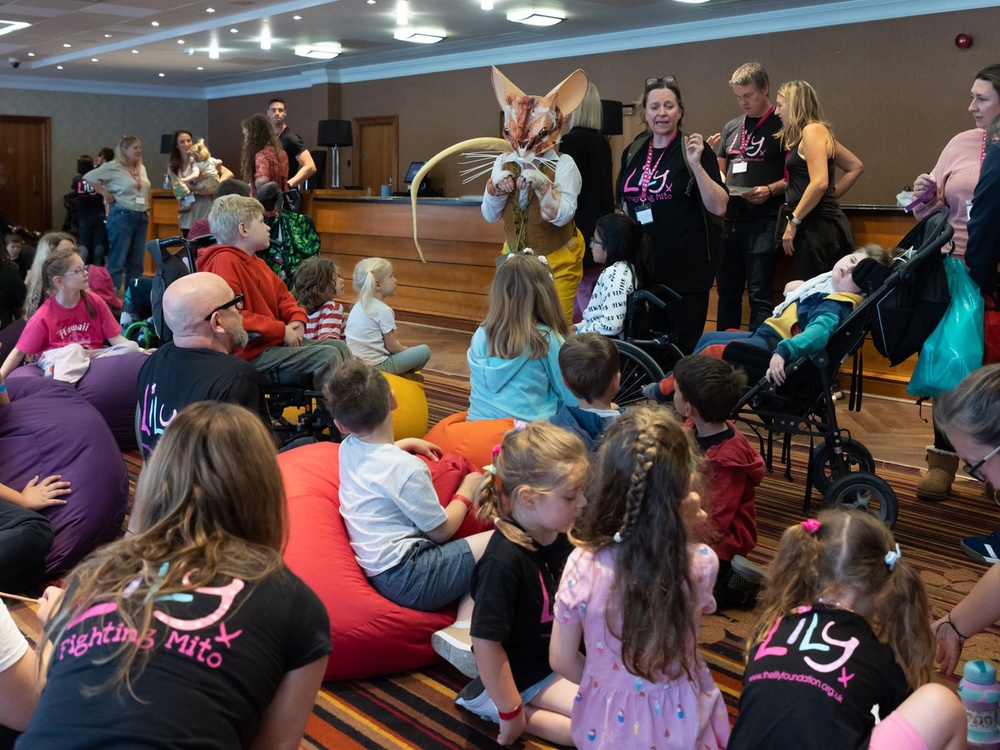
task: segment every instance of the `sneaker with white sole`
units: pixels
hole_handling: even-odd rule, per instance
[[[486,720],[492,720],[491,711],[495,709],[482,681],[478,676],[460,691],[455,701],[457,705]]]
[[[989,535],[980,537],[974,536],[965,537],[961,541],[961,548],[967,555],[976,561],[991,565],[1000,561],[1000,529]]]
[[[741,555],[735,555],[730,562],[732,572],[748,584],[758,589],[764,585],[769,581],[769,575],[765,569],[757,565]],[[733,581],[729,585],[734,586]]]
[[[466,676],[472,678],[478,677],[478,672],[472,650],[470,627],[469,622],[457,622],[452,625],[435,632],[431,637],[431,644],[434,651]]]

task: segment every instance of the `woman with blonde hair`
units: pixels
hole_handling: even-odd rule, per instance
[[[775,112],[783,123],[777,135],[787,152],[785,161],[786,181],[786,204],[779,213],[778,229],[781,233],[781,245],[786,255],[795,257],[795,278],[808,279],[832,269],[837,260],[853,251],[858,246],[851,227],[837,200],[853,185],[863,171],[863,163],[835,140],[831,125],[824,115],[814,88],[806,81],[792,81],[782,85],[777,92]],[[845,172],[839,183],[834,180],[836,166],[840,166]]]
[[[107,219],[107,230],[110,246],[107,261],[107,266],[116,292],[128,287],[133,280],[142,276],[148,220],[150,182],[142,158],[142,144],[137,136],[125,135],[115,149],[115,158],[84,174],[83,179],[99,193],[110,207]]]
[[[298,748],[330,651],[328,618],[321,602],[285,565],[281,556],[287,525],[284,490],[270,433],[253,413],[233,404],[199,401],[175,416],[138,481],[133,522],[137,533],[96,551],[67,576],[65,593],[50,587],[39,601],[39,617],[46,623],[43,672],[46,682],[35,716],[18,745],[33,748],[132,747],[141,738],[143,747]]]
[[[64,232],[48,232],[40,238],[36,248],[34,257],[26,278],[27,294],[23,311],[23,317],[28,320],[41,303],[43,288],[43,279],[42,268],[51,252],[55,250],[77,250],[77,243],[71,234]]]
[[[288,159],[267,117],[259,113],[243,121],[242,126],[244,136],[241,155],[241,178],[251,185],[252,197],[256,198],[260,187],[269,182],[277,182],[278,189],[283,192],[287,190]]]

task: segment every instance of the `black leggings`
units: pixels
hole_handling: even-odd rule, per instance
[[[12,593],[29,592],[45,578],[45,557],[55,539],[51,523],[40,514],[0,500],[0,590]]]

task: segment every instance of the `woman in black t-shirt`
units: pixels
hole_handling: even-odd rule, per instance
[[[682,296],[682,300],[667,299],[667,313],[681,349],[690,353],[703,331],[707,316],[709,293],[714,279],[721,239],[721,223],[715,219],[725,214],[728,198],[714,153],[707,149],[700,134],[683,135],[680,129],[684,114],[681,93],[673,76],[647,79],[641,103],[647,130],[623,152],[616,193],[618,203],[626,214],[640,223],[650,240],[655,283],[667,285]]]

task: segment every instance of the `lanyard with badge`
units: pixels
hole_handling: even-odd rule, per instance
[[[679,131],[675,131],[657,159],[655,164],[651,163],[654,149],[651,136],[649,143],[646,160],[640,181],[640,201],[636,209],[636,219],[639,223],[644,225],[653,223],[653,214],[651,205],[647,198],[647,189],[665,153],[675,139]]]
[[[732,162],[732,174],[738,174],[747,173],[748,163],[745,159],[746,157],[746,150],[756,132],[761,126],[770,116],[775,109],[771,106],[758,121],[752,131],[747,132],[746,123],[747,117],[744,116],[741,128],[741,141],[739,157]]]
[[[985,129],[983,133],[979,167],[981,172],[983,161],[984,163],[987,141],[987,132]],[[972,198],[968,198],[965,202],[967,223],[971,218],[971,211],[973,203]]]
[[[130,167],[126,167],[131,177],[135,180],[137,192],[137,196],[134,201],[136,205],[144,205],[146,202],[145,198],[142,193],[142,187],[141,172],[138,168],[134,173]]]

